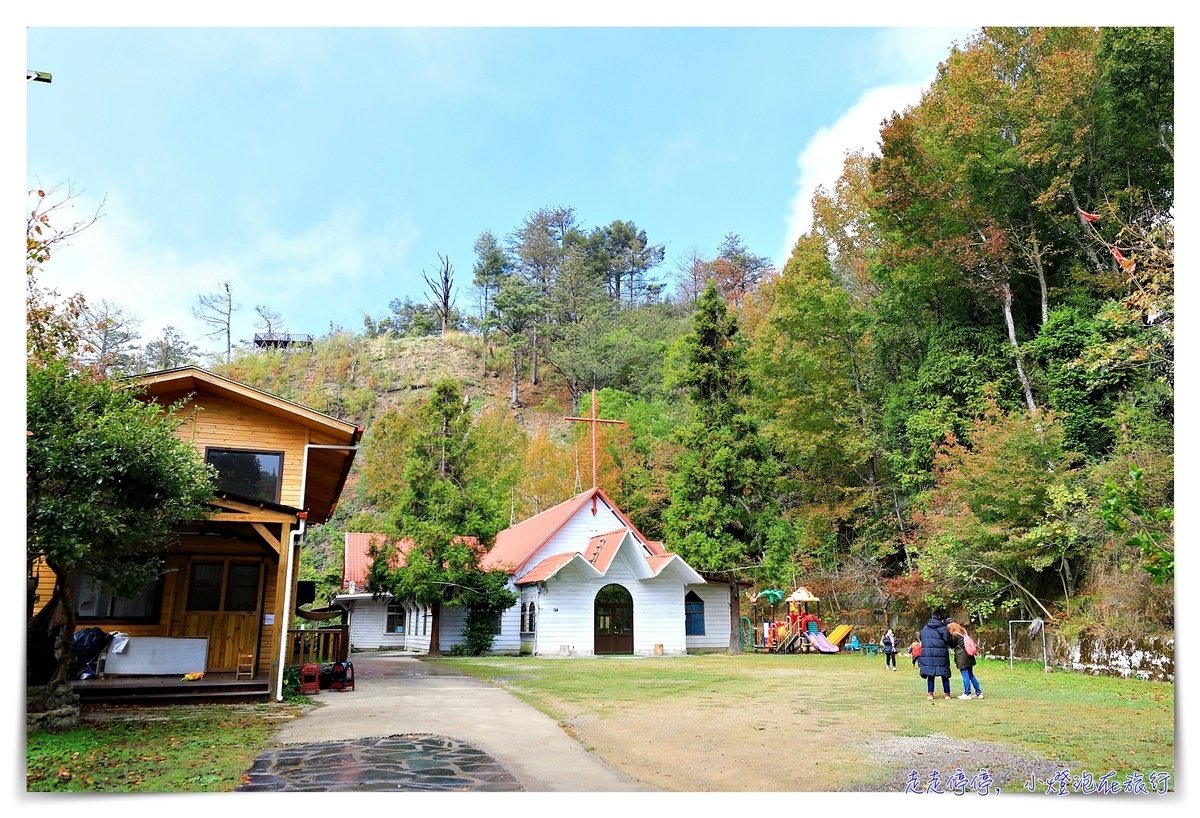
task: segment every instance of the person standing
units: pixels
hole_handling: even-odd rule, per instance
[[[947,624],[947,629],[951,636],[955,665],[961,674],[964,687],[964,694],[958,697],[962,699],[983,698],[980,686],[973,672],[976,661],[975,656],[968,653],[966,649],[966,631],[964,627],[951,619]],[[972,685],[974,689],[974,696],[972,696]]]
[[[885,668],[890,668],[893,672],[896,671],[896,638],[890,627],[883,636],[880,641],[885,658]]]
[[[952,640],[945,621],[946,617],[944,611],[937,609],[920,632],[921,654],[918,660],[921,675],[927,682],[928,701],[934,703],[934,679],[940,676],[945,700],[952,700],[949,681],[951,673],[950,666],[950,651]]]

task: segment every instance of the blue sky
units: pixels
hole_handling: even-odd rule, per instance
[[[80,214],[105,199],[103,219],[45,266],[45,284],[120,304],[140,317],[147,340],[169,323],[211,350],[190,310],[196,296],[229,279],[236,304],[235,333],[249,338],[258,303],[282,312],[289,331],[323,333],[333,324],[358,330],[364,314],[380,317],[393,297],[423,298],[422,274],[448,255],[467,309],[474,240],[485,229],[503,237],[539,206],[572,206],[585,228],[630,219],[668,249],[662,276],[693,246],[710,255],[727,232],[738,233],[753,251],[779,262],[807,223],[812,188],[836,178],[845,149],[874,146],[881,117],[918,99],[954,40],[962,41],[974,28],[198,28],[32,27],[28,30],[26,62],[55,79],[27,86],[27,181],[40,188],[70,182],[81,190]]]

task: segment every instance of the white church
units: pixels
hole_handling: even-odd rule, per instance
[[[599,488],[591,488],[498,534],[494,545],[481,562],[484,569],[505,569],[520,600],[499,619],[492,653],[546,656],[671,655],[729,650],[732,624],[730,589],[725,581],[704,578],[676,554],[667,552],[661,543],[647,539]],[[372,534],[348,533],[346,537],[343,589],[332,602],[348,611],[351,648],[357,650],[391,648],[427,653],[431,642],[431,609],[408,600],[375,597],[364,589]],[[462,642],[466,610],[442,607],[438,645],[444,653]]]

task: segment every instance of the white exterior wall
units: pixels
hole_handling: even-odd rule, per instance
[[[707,583],[703,585],[687,585],[685,591],[695,592],[704,602],[705,635],[701,636],[686,635],[687,649],[729,649],[731,623],[729,586],[722,583]]]
[[[644,580],[637,580],[627,561],[627,545],[621,548],[605,576],[599,579],[589,579],[572,565],[566,567],[545,583],[545,590],[536,600],[538,607],[536,625],[535,652],[541,655],[559,655],[561,645],[567,645],[573,655],[594,655],[594,599],[600,589],[609,584],[620,584],[629,591],[633,600],[634,653],[652,655],[656,644],[662,644],[665,655],[686,653],[683,600],[685,586],[670,573]]]
[[[347,606],[350,610],[349,623],[350,644],[352,650],[372,650],[384,647],[405,647],[406,634],[386,633],[386,628],[388,600],[363,600],[347,600]]]
[[[427,624],[427,632],[422,634],[423,617],[429,612],[427,607],[418,605],[408,602],[409,620],[406,628],[407,632],[406,649],[417,652],[428,652],[431,639],[432,627],[432,618],[430,617]]]
[[[501,615],[501,634],[494,637],[491,653],[518,654],[520,646],[519,632],[520,620],[520,602],[519,602]],[[468,612],[465,608],[454,608],[442,607],[440,617],[440,650],[446,652],[455,645],[466,643],[463,633]],[[428,637],[424,648],[428,651]]]

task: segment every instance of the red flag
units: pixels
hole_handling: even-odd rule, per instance
[[[1090,223],[1095,221],[1099,219],[1099,215],[1086,212],[1081,209],[1077,209],[1079,213],[1084,220]]]
[[[1114,247],[1112,249],[1112,253],[1114,257],[1118,262],[1120,266],[1126,273],[1131,274],[1136,270],[1136,263],[1132,260],[1125,257],[1118,248]]]

